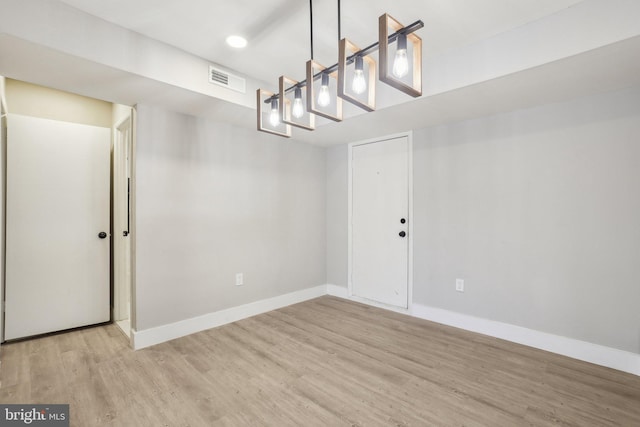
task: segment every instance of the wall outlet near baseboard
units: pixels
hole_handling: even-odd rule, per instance
[[[243,273],[236,273],[236,277],[235,284],[236,286],[240,286],[244,284],[243,275]]]
[[[455,286],[456,284],[456,291],[460,292],[464,292],[464,280],[462,279],[456,279]]]

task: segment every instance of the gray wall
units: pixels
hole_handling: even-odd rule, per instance
[[[414,135],[414,239],[415,245],[414,302],[499,321],[634,352],[640,352],[640,109],[640,90],[636,89],[446,126],[417,131]],[[455,278],[465,278],[465,293],[455,292]]]
[[[136,185],[137,196],[136,205],[136,302],[137,330],[142,330],[235,306],[325,284],[325,154],[323,149],[289,140],[139,104],[137,108]],[[244,273],[244,286],[235,286],[236,272]]]
[[[344,287],[348,287],[348,226],[347,222],[348,212],[348,145],[339,145],[327,148],[326,157],[326,177],[327,181],[326,202],[326,212],[327,230],[326,235],[327,247],[326,264],[327,272],[327,283]]]
[[[629,90],[470,121],[414,131],[414,302],[633,352],[640,352],[640,89]],[[337,161],[335,169],[328,164],[327,194],[335,194],[344,201],[327,199],[327,259],[346,252],[346,239],[339,237],[347,226],[346,209],[346,171],[338,161],[341,156],[346,160],[346,150],[337,147],[327,150],[327,162]],[[338,259],[327,263],[329,283],[346,286],[346,253],[342,262]],[[455,292],[455,278],[465,279],[465,293]]]

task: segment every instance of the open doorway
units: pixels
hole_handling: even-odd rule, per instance
[[[123,332],[130,338],[131,326],[131,212],[132,150],[133,132],[131,109],[123,107],[119,108],[114,108],[114,115],[119,117],[113,129],[114,142],[113,149],[113,238],[113,319]]]
[[[106,320],[116,321],[115,304],[115,288],[108,285],[123,282],[114,277],[115,260],[126,260],[125,276],[131,276],[131,244],[122,248],[116,236],[129,228],[116,230],[114,220],[115,205],[126,205],[129,212],[131,203],[127,192],[115,192],[114,179],[130,183],[132,165],[131,160],[133,120],[131,107],[115,104],[11,79],[6,79],[6,110],[3,103],[3,116],[6,112],[18,124],[19,120],[39,120],[55,126],[90,127],[106,132],[106,154],[107,170],[105,180],[107,191],[106,214],[107,226],[90,235],[99,242],[108,243],[105,247],[111,247],[111,257],[107,248],[107,267],[110,263],[111,267],[93,276],[87,273],[87,283],[106,279]],[[126,166],[116,171],[114,159],[118,132],[122,132],[127,135],[118,138],[126,142],[124,150],[128,153],[124,157]],[[120,298],[126,301],[124,310],[119,308],[118,317],[131,319],[131,280],[127,277],[124,281],[127,285],[127,295],[118,294]],[[57,257],[59,247],[51,243],[52,239],[41,239],[35,242],[33,247],[41,248],[50,245]],[[73,152],[69,157],[74,166],[81,166],[89,170],[94,169]],[[5,313],[10,302],[6,296],[6,290],[12,286],[8,279],[3,285],[1,294],[5,297]],[[52,332],[96,322],[85,323],[76,325],[71,323],[51,329]],[[40,209],[40,216],[47,222],[49,210]],[[73,306],[80,310],[89,310],[87,304],[79,303]],[[82,262],[76,262],[64,272],[75,270],[77,266],[87,264]],[[23,334],[25,337],[49,332],[44,330]],[[64,205],[60,198],[55,198],[54,206]],[[36,171],[33,176],[41,178],[48,175]],[[24,180],[14,180],[19,191]],[[3,167],[12,159],[1,158]],[[133,323],[129,323],[124,329],[127,335]],[[68,291],[69,298],[73,300],[76,294]],[[5,321],[0,329],[6,332],[7,325]],[[95,199],[92,192],[84,200]],[[58,167],[56,171],[65,171],[65,167]],[[2,200],[8,192],[3,188]],[[7,198],[7,207],[11,206],[11,199]],[[50,229],[59,229],[51,223]],[[5,236],[1,236],[0,241],[5,242]],[[26,321],[13,322],[22,325]],[[25,126],[30,132],[33,127]],[[50,132],[43,138],[49,139]],[[14,243],[22,240],[13,238]],[[110,198],[108,188],[112,189]],[[71,182],[83,182],[76,179]],[[0,256],[4,263],[5,256]],[[1,340],[9,339],[6,335]],[[7,126],[11,129],[11,121]]]

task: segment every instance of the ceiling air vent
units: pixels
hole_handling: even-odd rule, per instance
[[[216,84],[239,92],[244,93],[246,92],[246,83],[245,79],[234,75],[222,70],[216,68],[212,66],[209,66],[209,83]]]

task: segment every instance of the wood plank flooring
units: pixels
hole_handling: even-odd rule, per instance
[[[331,297],[323,297],[135,352],[128,348],[126,339],[116,325],[97,327],[3,346],[0,373],[0,403],[70,403],[72,426],[472,426],[640,426],[640,377],[582,362],[535,349]]]

